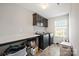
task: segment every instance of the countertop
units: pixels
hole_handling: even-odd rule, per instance
[[[67,42],[62,42],[59,44],[70,46],[72,46],[71,43]]]
[[[2,37],[0,37],[0,44],[8,43],[9,42],[16,41],[29,38],[34,37],[36,37],[40,35],[30,34],[29,34],[17,35],[19,34],[15,35],[10,35]]]

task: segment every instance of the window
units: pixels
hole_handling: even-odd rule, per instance
[[[67,29],[68,25],[67,27],[68,23],[67,25],[67,20],[56,20],[55,23],[55,37],[66,37],[67,31],[68,27]]]

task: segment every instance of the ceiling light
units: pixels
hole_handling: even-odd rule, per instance
[[[46,8],[47,10],[48,4],[49,3],[44,3],[40,4],[41,8],[45,10]]]
[[[57,3],[57,5],[60,5],[60,3]]]

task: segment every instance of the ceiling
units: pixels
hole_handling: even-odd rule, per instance
[[[69,13],[71,4],[67,3],[60,3],[58,6],[57,3],[48,3],[48,5],[47,9],[43,10],[45,9],[42,9],[40,5],[42,4],[40,3],[20,3],[22,4],[18,4],[21,6],[28,9],[29,10],[30,10],[39,14],[47,18],[51,18],[57,16],[63,15]]]

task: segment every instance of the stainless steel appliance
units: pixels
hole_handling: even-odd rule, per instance
[[[53,40],[54,36],[53,33],[49,33],[49,45],[53,44]]]

